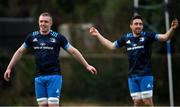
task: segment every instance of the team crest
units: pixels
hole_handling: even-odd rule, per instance
[[[140,42],[144,42],[144,37],[141,37],[140,40]]]
[[[55,43],[56,42],[55,38],[50,38],[50,42]]]

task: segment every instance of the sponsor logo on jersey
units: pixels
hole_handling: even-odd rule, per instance
[[[53,50],[54,48],[55,47],[45,46],[47,44],[43,42],[39,44],[41,45],[40,46],[36,46],[32,47],[36,50],[37,49],[42,49]]]
[[[137,46],[137,44],[133,44],[133,47]]]
[[[130,44],[131,44],[130,40],[129,40],[125,43]]]
[[[130,50],[143,49],[145,47],[143,46],[134,46],[136,47],[131,47],[127,48],[128,52]]]
[[[45,46],[47,44],[44,43],[40,43],[41,46]]]
[[[56,93],[59,93],[59,89],[58,90],[57,88]]]
[[[34,37],[33,42],[37,42],[38,41],[36,37],[35,39]]]
[[[151,88],[151,84],[149,84],[148,83],[147,88]]]

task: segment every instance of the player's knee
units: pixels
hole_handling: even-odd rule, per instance
[[[145,106],[153,106],[153,103],[152,98],[145,98],[147,99],[143,99],[143,102]]]
[[[153,105],[152,95],[153,93],[151,89],[150,91],[146,91],[141,93],[142,95],[142,97],[144,105],[151,106]]]
[[[48,105],[59,106],[59,98],[51,97],[49,98],[48,99]]]
[[[43,106],[47,106],[48,105],[48,101],[47,98],[38,98],[37,101],[38,105],[42,107]]]
[[[142,106],[143,105],[143,101],[140,99],[136,100],[138,99],[132,101],[134,101],[134,106]]]
[[[152,98],[153,94],[153,92],[154,91],[151,90],[142,92],[141,91],[142,99]]]
[[[141,99],[141,93],[139,92],[134,92],[136,93],[131,93],[131,96],[133,100],[137,100]]]
[[[135,92],[137,93],[131,93],[131,96],[133,100],[134,104],[134,106],[141,106],[143,102],[142,103],[141,93],[139,92]]]

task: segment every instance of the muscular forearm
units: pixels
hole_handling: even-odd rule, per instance
[[[22,56],[22,52],[18,50],[17,50],[13,56],[7,68],[8,69],[12,69],[13,67],[16,63]]]
[[[178,21],[179,20],[175,19],[171,22],[171,26],[169,30],[164,34],[159,34],[158,38],[160,42],[161,41],[166,41],[172,38],[174,30],[178,27]]]
[[[164,34],[159,34],[159,41],[166,41],[172,38],[174,30],[175,29],[171,28]]]
[[[73,47],[73,48],[70,53],[71,53],[72,56],[76,59],[83,65],[86,67],[89,65],[86,61],[82,55],[77,49]]]
[[[97,35],[98,40],[102,43],[101,44],[107,48],[112,50],[115,49],[114,44],[110,41],[105,38],[101,35]]]
[[[172,38],[174,30],[173,28],[170,28],[166,33],[165,35],[167,39],[168,40]]]

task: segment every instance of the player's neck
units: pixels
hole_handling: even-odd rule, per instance
[[[140,37],[142,35],[134,33],[133,32],[133,36],[136,37]]]
[[[43,35],[48,35],[50,33],[50,29],[49,31],[40,31],[40,34]]]

